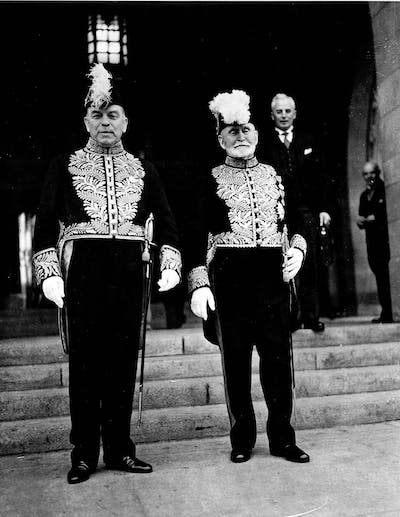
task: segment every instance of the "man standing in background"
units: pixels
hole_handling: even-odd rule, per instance
[[[282,178],[283,185],[291,190],[298,191],[304,205],[306,224],[306,238],[308,246],[308,253],[298,281],[298,294],[300,310],[300,319],[297,326],[320,332],[324,330],[324,324],[319,319],[319,290],[318,285],[319,253],[318,237],[319,227],[324,226],[328,227],[331,222],[325,165],[323,156],[313,136],[297,129],[294,124],[297,113],[294,99],[285,94],[279,93],[274,96],[271,103],[271,116],[274,126],[261,135],[259,150],[260,158],[263,162],[271,164]]]
[[[360,229],[365,230],[368,260],[370,267],[376,278],[378,298],[382,308],[380,317],[372,319],[372,323],[389,323],[393,322],[391,301],[389,268],[390,252],[387,219],[384,183],[380,177],[380,170],[377,164],[370,161],[365,163],[362,174],[366,184],[366,188],[360,196],[359,213],[357,224]]]

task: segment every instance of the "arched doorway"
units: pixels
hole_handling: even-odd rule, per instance
[[[254,117],[262,125],[269,119],[269,100],[278,91],[284,91],[296,98],[298,106],[298,123],[321,135],[324,139],[332,186],[337,204],[334,215],[336,247],[340,250],[332,284],[335,288],[334,301],[337,310],[355,311],[356,299],[347,176],[348,146],[348,112],[354,85],[354,72],[358,58],[359,38],[369,33],[370,19],[367,3],[325,4],[273,3],[125,3],[85,4],[68,4],[2,5],[0,9],[7,19],[15,20],[2,33],[3,47],[12,42],[11,51],[5,58],[10,80],[3,88],[5,111],[2,124],[8,134],[1,159],[2,166],[9,172],[22,157],[27,163],[14,173],[2,175],[2,189],[7,205],[7,193],[31,184],[29,203],[36,204],[46,164],[51,156],[81,145],[86,140],[81,122],[84,78],[88,65],[87,29],[89,16],[98,8],[108,16],[114,12],[126,20],[128,38],[128,64],[120,71],[131,94],[131,126],[126,146],[134,151],[145,149],[163,169],[164,179],[168,183],[168,162],[182,158],[196,165],[195,174],[209,169],[220,157],[215,141],[213,121],[207,109],[208,102],[216,92],[232,88],[243,88],[252,96]],[[22,195],[15,204],[16,212],[22,211],[28,201]],[[14,39],[17,24],[19,40]]]

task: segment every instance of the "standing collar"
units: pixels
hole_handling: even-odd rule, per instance
[[[256,157],[255,156],[249,159],[235,158],[234,158],[230,156],[226,156],[225,163],[227,165],[236,168],[250,168],[255,166],[258,165],[258,161]]]
[[[99,154],[113,155],[120,154],[124,152],[124,148],[122,144],[121,140],[119,141],[111,147],[106,147],[102,146],[98,143],[90,136],[87,145],[86,143],[85,149],[92,152]]]

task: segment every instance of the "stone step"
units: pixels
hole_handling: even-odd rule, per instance
[[[58,333],[57,314],[57,310],[53,309],[26,309],[24,310],[18,310],[0,311],[0,339],[4,339],[12,337],[24,337],[42,335],[54,335]]]
[[[25,337],[43,335],[58,335],[57,308],[32,308],[24,309],[20,299],[16,298],[16,303],[11,304],[9,309],[5,310],[0,310],[0,339],[6,339],[14,337]],[[152,329],[166,329],[166,317],[164,304],[160,302],[151,303],[151,315],[149,318]],[[192,313],[187,302],[184,310],[187,323],[183,323],[183,328],[201,327],[201,320]]]
[[[327,326],[324,332],[320,333],[316,333],[311,330],[298,330],[293,334],[294,347],[311,347],[374,343],[379,343],[393,341],[399,341],[400,323],[384,324],[370,324],[366,323],[362,324],[356,324]]]
[[[296,373],[296,394],[298,398],[327,396],[365,392],[400,390],[400,366],[396,365],[309,371],[300,371]],[[147,381],[144,386],[144,409],[174,408],[178,407],[223,404],[225,400],[224,385],[222,375],[205,377],[182,379]],[[0,393],[1,421],[5,421],[52,417],[68,415],[69,409],[68,387],[20,391],[10,391]],[[262,400],[263,394],[258,375],[253,375],[253,400]],[[137,405],[137,389],[134,403]]]
[[[300,348],[294,349],[294,361],[296,371],[304,370],[327,369],[400,364],[400,343],[391,343],[375,343],[364,345],[351,345],[331,347],[311,348]],[[145,381],[189,378],[220,375],[222,374],[220,354],[217,347],[213,347],[214,353],[146,357],[145,366]],[[0,367],[0,391],[13,391],[68,386],[68,366],[64,361],[56,363]],[[258,355],[255,351],[253,355],[253,372],[258,371]]]
[[[350,345],[391,342],[396,342],[400,333],[400,324],[371,325],[367,324],[355,324],[340,327],[332,326],[326,328],[325,332],[317,334],[310,330],[299,330],[293,336],[293,345],[295,349],[302,348],[313,348],[333,346],[346,346]],[[0,366],[39,364],[65,362],[67,357],[62,350],[59,338],[55,336],[40,336],[42,337],[20,338],[0,340]],[[206,341],[200,328],[191,329],[163,330],[155,330],[147,332],[146,355],[151,356],[212,353],[219,349]]]
[[[296,401],[296,418],[294,424],[297,429],[306,429],[381,422],[400,419],[400,391],[377,392],[323,397],[301,398]],[[215,405],[146,410],[143,414],[143,423],[140,429],[136,428],[136,413],[132,421],[132,435],[137,443],[171,440],[195,439],[205,437],[226,435],[229,431],[228,415],[224,404]],[[69,417],[52,418],[5,422],[0,422],[0,455],[13,454],[22,454],[70,449],[69,439],[70,423]],[[264,401],[257,401],[254,405],[257,418],[258,431],[263,432],[265,428],[266,409]]]
[[[41,337],[19,338],[4,340],[0,341],[0,366],[39,364],[65,362],[68,360],[68,356],[63,352],[60,340],[58,336],[43,336]],[[146,356],[158,356],[196,353],[206,353],[215,352],[218,348],[206,341],[199,328],[192,329],[162,330],[147,332],[146,349]]]

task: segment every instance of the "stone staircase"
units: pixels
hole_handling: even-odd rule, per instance
[[[400,324],[376,325],[355,323],[346,325],[329,325],[323,334],[316,334],[308,330],[299,330],[294,336],[294,356],[296,372],[296,410],[294,425],[299,429],[366,423],[400,419]],[[220,360],[218,349],[203,338],[200,328],[148,331],[145,378],[143,424],[139,430],[136,426],[136,411],[132,419],[132,433],[137,442],[190,439],[227,434],[229,430]],[[0,340],[0,454],[20,454],[69,448],[68,367],[58,337],[44,336]],[[253,391],[259,431],[264,430],[266,410],[258,377],[258,359],[255,351],[253,361]]]

